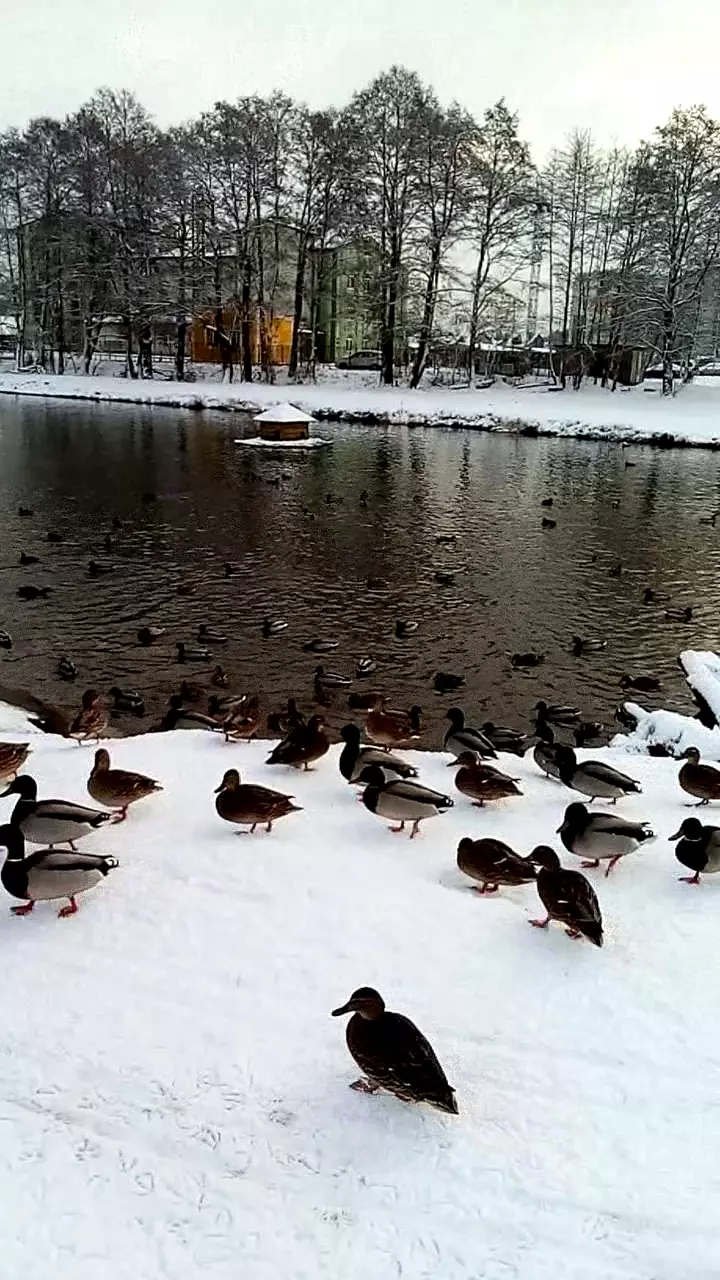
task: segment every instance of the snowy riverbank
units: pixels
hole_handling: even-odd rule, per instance
[[[123,378],[4,373],[0,373],[0,394],[37,396],[156,405],[193,409],[215,409],[251,413],[288,399],[321,419],[417,425],[466,427],[487,430],[522,430],[532,433],[637,442],[720,448],[720,380],[701,380],[682,388],[674,399],[663,399],[656,384],[613,392],[592,386],[562,392],[543,386],[512,387],[500,382],[487,389],[422,388],[414,392],[404,387],[386,388],[367,385],[367,377],[345,376],[305,385],[206,382],[132,381]]]
[[[266,768],[267,743],[232,746],[208,734],[180,733],[109,742],[115,762],[152,773],[166,790],[82,846],[115,854],[122,865],[65,921],[49,905],[16,919],[3,893],[0,914],[5,983],[0,1051],[1,1111],[0,1194],[5,1272],[37,1280],[137,1280],[143,1278],[234,1280],[239,1268],[253,1280],[421,1280],[505,1280],[641,1280],[718,1274],[720,1251],[712,1214],[698,1212],[720,1189],[717,1167],[719,1058],[715,987],[706,976],[716,940],[720,884],[682,885],[668,836],[687,815],[674,761],[631,755],[617,746],[601,754],[642,781],[644,791],[618,806],[626,816],[651,820],[659,837],[605,877],[591,870],[606,922],[604,951],[527,926],[539,903],[530,887],[479,899],[455,869],[455,848],[461,835],[497,834],[524,852],[554,835],[571,794],[539,774],[531,759],[500,762],[522,780],[523,797],[482,812],[458,795],[453,811],[426,824],[412,844],[367,812],[337,773],[337,748],[309,774]],[[429,1035],[458,1094],[458,1118],[348,1090],[357,1072],[344,1047],[344,1027],[328,1013],[365,982],[375,985]],[[294,793],[304,810],[278,823],[272,836],[238,837],[215,816],[213,790],[231,765],[257,781]],[[83,801],[93,751],[30,731],[21,712],[0,705],[0,739],[33,741],[28,768],[40,781],[40,794]],[[454,791],[445,756],[409,752],[427,783]],[[11,799],[0,801],[0,820],[10,814]]]

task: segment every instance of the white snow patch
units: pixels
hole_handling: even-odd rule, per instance
[[[234,443],[239,446],[279,449],[313,449],[330,445],[333,441],[318,437],[310,437],[306,439],[290,440],[270,440],[259,437],[251,437],[247,438],[235,438]]]
[[[604,951],[527,925],[539,904],[530,887],[478,899],[454,867],[461,835],[497,834],[525,853],[539,841],[552,842],[571,793],[539,774],[531,759],[501,761],[522,783],[524,797],[481,812],[459,796],[451,813],[427,823],[417,841],[391,835],[356,799],[337,771],[337,748],[307,775],[265,767],[268,743],[230,746],[210,734],[184,733],[127,738],[109,744],[115,762],[158,776],[166,790],[82,846],[117,855],[122,865],[65,921],[47,904],[22,920],[0,910],[4,981],[0,1060],[0,1184],[4,1275],[39,1280],[198,1280],[280,1280],[475,1280],[667,1280],[718,1275],[720,1247],[712,1212],[718,1193],[720,1050],[715,983],[707,978],[716,946],[720,883],[683,886],[667,837],[686,813],[674,761],[643,758],[613,747],[601,755],[641,780],[645,792],[619,804],[621,814],[652,821],[659,838],[605,877],[592,871],[607,925]],[[416,1022],[431,1040],[459,1096],[458,1118],[346,1088],[358,1075],[330,1010],[367,982]],[[273,835],[238,836],[214,814],[213,791],[229,764],[250,778],[295,794],[304,811],[278,823]],[[43,794],[82,801],[93,752],[58,739],[34,737],[29,767]],[[446,755],[408,753],[428,784],[453,791]],[[26,737],[17,714],[0,706],[1,737]],[[11,812],[11,798],[0,802],[0,820]]]
[[[274,424],[297,423],[308,423],[316,421],[312,415],[306,413],[292,404],[285,402],[272,407],[259,414],[255,421]]]
[[[683,651],[680,656],[680,664],[684,671],[689,685],[706,702],[716,719],[720,724],[720,655],[710,651]]]

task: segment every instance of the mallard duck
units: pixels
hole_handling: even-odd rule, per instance
[[[599,722],[582,722],[573,729],[573,736],[575,743],[578,748],[582,748],[590,741],[601,738],[604,733],[604,725]]]
[[[211,655],[209,649],[201,648],[194,648],[180,641],[177,645],[177,662],[182,664],[188,662],[204,662],[210,660]]]
[[[646,587],[643,592],[642,601],[644,605],[649,605],[658,601],[658,597],[656,592],[653,588]]]
[[[417,621],[407,620],[397,620],[395,626],[395,634],[397,638],[405,638],[417,631],[419,624]]]
[[[608,643],[606,639],[584,639],[576,635],[573,638],[572,647],[572,651],[575,656],[581,656],[588,653],[604,651],[607,647]]]
[[[550,704],[541,699],[535,704],[536,720],[541,722],[552,723],[558,725],[571,725],[581,717],[579,708],[565,704]]]
[[[336,650],[339,646],[339,641],[326,638],[319,637],[311,640],[302,645],[303,652],[326,653]]]
[[[37,800],[37,781],[30,775],[17,776],[1,796],[16,794],[19,798],[11,816],[11,824],[21,829],[26,840],[34,844],[53,846],[68,843],[74,848],[74,842],[86,837],[105,823],[114,819],[114,814],[85,807],[66,801],[54,799]]]
[[[109,696],[113,697],[113,703],[115,710],[134,714],[138,716],[143,716],[145,712],[145,704],[142,695],[136,691],[123,691],[117,686],[113,686],[109,691]]]
[[[260,722],[259,699],[256,695],[245,699],[235,707],[229,710],[222,723],[222,727],[226,741],[248,741],[257,735]]]
[[[384,590],[389,588],[390,584],[386,578],[374,575],[369,575],[366,579],[365,584],[368,590]]]
[[[482,758],[496,758],[497,754],[492,744],[480,730],[465,725],[464,713],[460,708],[452,707],[446,714],[446,719],[450,721],[450,727],[445,735],[444,742],[444,749],[457,757],[467,752],[471,752]]]
[[[432,1047],[416,1026],[404,1015],[387,1011],[382,998],[376,990],[365,986],[355,991],[346,1004],[332,1011],[332,1017],[354,1014],[347,1026],[346,1039],[349,1052],[366,1077],[349,1087],[371,1094],[383,1088],[404,1101],[426,1102],[440,1110],[452,1114],[458,1113],[455,1091],[450,1085]]]
[[[449,586],[455,584],[457,574],[453,571],[448,571],[436,570],[434,574],[434,581],[440,585]]]
[[[17,592],[18,597],[26,601],[30,601],[40,599],[46,599],[52,592],[52,588],[46,586],[40,587],[28,584],[18,587]]]
[[[398,826],[389,828],[394,832],[403,832],[406,822],[412,822],[411,839],[418,833],[420,822],[438,815],[453,806],[453,799],[410,780],[394,780],[386,782],[381,766],[372,765],[363,769],[360,781],[366,784],[362,799],[367,810],[379,817],[397,822]]]
[[[110,809],[120,811],[120,821],[127,818],[129,805],[164,789],[158,782],[142,774],[110,767],[110,755],[106,749],[97,749],[94,764],[87,783],[88,792],[95,801]]]
[[[205,624],[201,624],[198,629],[198,642],[202,644],[206,644],[223,645],[227,644],[228,640],[227,636],[220,634]]]
[[[420,741],[421,735],[420,719],[422,712],[420,706],[413,706],[409,711],[395,710],[387,707],[387,699],[383,694],[367,716],[365,729],[367,737],[374,743],[388,750],[392,747],[411,746]]]
[[[692,607],[686,607],[684,608],[666,608],[664,616],[667,621],[680,622],[686,623],[691,621],[693,617],[693,611]]]
[[[28,743],[0,743],[0,784],[14,779],[30,754],[30,747]]]
[[[328,671],[321,665],[316,667],[314,674],[315,681],[318,682],[328,689],[343,687],[347,687],[352,683],[351,679],[345,677],[338,673]]]
[[[177,584],[176,589],[176,594],[183,596],[194,594],[195,590],[195,584],[182,582]]]
[[[216,811],[223,820],[239,825],[249,827],[252,835],[258,825],[265,825],[267,832],[271,832],[273,823],[282,817],[297,811],[301,811],[301,807],[292,803],[293,797],[275,791],[260,785],[242,783],[239,772],[235,769],[225,771],[221,785],[216,791]]]
[[[517,669],[537,667],[543,663],[545,659],[544,653],[540,653],[533,651],[529,651],[524,653],[515,653],[511,655],[511,665]]]
[[[448,534],[446,533],[442,533],[435,536],[435,541],[437,545],[454,544],[459,540],[457,534],[453,533]]]
[[[522,757],[527,749],[530,741],[527,735],[506,726],[497,726],[491,721],[487,721],[482,726],[481,732],[497,752],[515,754]]]
[[[19,517],[24,518],[34,517],[34,510],[28,507],[20,505],[18,509],[18,513]]]
[[[155,626],[144,626],[137,631],[137,638],[139,643],[145,646],[149,646],[162,637],[166,633],[166,628]]]
[[[455,786],[463,794],[472,799],[475,804],[481,807],[487,802],[500,800],[516,795],[522,794],[515,781],[491,767],[489,768],[478,761],[476,756],[471,750],[458,756],[455,762],[459,767],[455,780]]]
[[[88,574],[92,577],[96,577],[110,575],[116,572],[116,566],[110,562],[91,560],[88,566]]]
[[[309,770],[311,764],[326,754],[329,749],[329,740],[324,730],[325,720],[322,715],[313,715],[307,724],[296,725],[289,733],[287,737],[274,748],[266,761],[267,765],[290,765],[294,767],[303,767],[305,771]]]
[[[373,765],[379,766],[383,771],[385,782],[393,776],[404,778],[417,777],[417,770],[397,756],[372,746],[361,746],[361,732],[355,724],[346,724],[341,731],[341,737],[345,744],[339,759],[340,774],[350,783],[359,783],[364,769]]]
[[[22,566],[28,566],[40,563],[40,558],[34,555],[21,552],[19,560],[19,564]]]
[[[549,517],[543,516],[541,522],[541,527],[544,529],[552,529],[556,528],[557,524],[556,520]]]
[[[661,686],[661,682],[659,678],[653,676],[641,674],[636,676],[631,676],[626,674],[621,677],[619,682],[622,687],[626,689],[632,689],[643,692],[651,692],[659,690]]]
[[[501,885],[516,886],[534,881],[536,877],[535,866],[531,860],[522,857],[500,839],[486,838],[475,840],[465,837],[459,843],[457,850],[457,867],[468,877],[479,882],[479,887],[473,886],[474,891],[482,895],[497,892]]]
[[[75,680],[78,675],[78,669],[74,662],[67,656],[62,656],[58,662],[57,671],[59,677],[64,680],[70,682]]]
[[[694,747],[690,747],[685,751],[684,756],[686,762],[679,771],[678,781],[683,790],[690,795],[699,798],[699,805],[706,805],[712,800],[720,800],[720,770],[712,766],[700,764],[700,751]]]
[[[82,708],[70,725],[69,736],[75,739],[79,745],[83,742],[93,738],[98,740],[106,730],[108,723],[108,715],[97,690],[91,689],[85,691],[82,697]]]
[[[288,698],[285,710],[270,713],[267,719],[268,731],[279,735],[283,739],[293,730],[306,723],[305,715],[300,711],[294,698]]]
[[[366,655],[357,660],[356,673],[358,677],[363,677],[373,673],[377,668],[377,663],[368,655]]]
[[[47,531],[46,538],[47,542],[53,544],[59,544],[64,542],[64,535],[61,535],[58,531]]]
[[[349,693],[347,701],[348,707],[354,710],[369,711],[375,708],[379,703],[383,695],[380,691],[375,690],[364,692],[353,692]]]
[[[12,649],[13,645],[12,638],[8,632],[4,630],[0,630],[0,648]]]
[[[225,562],[223,566],[224,572],[226,578],[233,576],[239,572],[238,566],[230,562]]]
[[[440,693],[450,693],[462,687],[465,683],[465,677],[451,672],[438,671],[434,674],[433,681],[433,685],[436,691]]]
[[[206,689],[202,686],[183,679],[180,686],[179,692],[175,696],[180,698],[183,702],[198,703],[206,694]]]
[[[21,916],[31,913],[36,902],[66,898],[70,901],[58,914],[61,919],[77,912],[76,897],[97,885],[110,871],[119,865],[115,857],[74,852],[57,852],[51,849],[43,849],[25,856],[25,840],[21,829],[14,825],[5,825],[0,828],[0,848],[7,849],[7,856],[0,872],[0,881],[11,896],[23,901],[24,905],[11,908],[13,914]]]
[[[537,846],[529,856],[537,868],[536,882],[538,893],[547,913],[545,920],[530,920],[535,928],[546,928],[552,919],[566,927],[567,935],[573,938],[584,937],[598,947],[603,946],[603,929],[601,912],[596,894],[588,879],[578,871],[563,869],[556,851],[547,846]]]
[[[597,867],[601,861],[607,861],[606,877],[617,862],[637,849],[645,841],[654,838],[654,833],[647,823],[627,821],[614,814],[590,813],[584,804],[574,803],[567,807],[562,824],[558,830],[565,848],[576,856],[583,858],[583,866]]]
[[[195,710],[185,707],[181,696],[176,694],[171,696],[169,700],[169,707],[158,727],[163,731],[186,730],[207,730],[218,732],[222,731],[222,723],[212,715],[207,715]]]
[[[540,505],[544,507],[548,508],[553,506],[554,500],[552,496],[542,499]]]
[[[533,757],[536,764],[547,776],[560,780],[560,770],[558,760],[558,754],[563,750],[562,745],[554,742],[554,735],[549,725],[544,724],[542,734],[539,741],[535,745],[533,749]]]
[[[247,703],[248,694],[228,694],[223,696],[216,694],[210,694],[208,698],[208,711],[211,716],[221,719],[231,711]]]
[[[618,562],[612,566],[608,570],[608,576],[615,578],[620,578],[622,575],[622,564]],[[619,501],[617,505],[619,508]]]
[[[211,682],[215,687],[224,688],[228,686],[229,682],[229,678],[226,672],[221,665],[216,665],[211,675]]]
[[[578,763],[575,753],[570,747],[559,746],[556,757],[559,768],[561,782],[568,787],[592,799],[611,799],[615,804],[617,799],[634,792],[640,793],[643,789],[637,782],[619,771],[602,762],[589,760]]]
[[[262,633],[265,638],[269,638],[278,635],[288,628],[288,622],[282,619],[276,619],[272,620],[266,616],[263,621],[262,628]]]
[[[701,824],[697,818],[686,818],[676,833],[668,838],[676,843],[675,856],[680,863],[695,873],[692,877],[678,877],[684,883],[699,884],[701,874],[715,874],[720,872],[720,828]]]

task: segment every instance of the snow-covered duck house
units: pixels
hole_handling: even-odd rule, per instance
[[[266,440],[286,441],[305,440],[309,438],[309,425],[315,421],[313,417],[290,403],[284,403],[272,407],[266,410],[255,419],[258,425],[261,439]]]

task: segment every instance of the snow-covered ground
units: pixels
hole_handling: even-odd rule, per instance
[[[413,425],[449,425],[491,430],[525,428],[548,434],[640,442],[652,438],[702,447],[720,446],[720,379],[700,379],[680,390],[675,398],[663,399],[657,383],[614,392],[587,384],[578,391],[558,391],[543,385],[513,387],[501,382],[483,390],[423,387],[413,392],[406,387],[384,388],[368,385],[368,376],[334,372],[317,384],[294,385],[207,381],[179,383],[168,380],[132,381],[121,377],[0,373],[0,393],[74,398],[202,409],[219,409],[252,412],[289,399],[303,409],[322,418],[403,423]]]
[[[393,835],[356,800],[337,772],[337,748],[309,774],[265,767],[267,743],[231,746],[211,735],[188,732],[110,742],[114,761],[152,773],[166,789],[82,846],[115,854],[122,865],[65,920],[49,905],[18,919],[0,902],[4,986],[0,1057],[0,1226],[3,1276],[39,1280],[237,1280],[591,1280],[713,1280],[720,1272],[720,1244],[713,1209],[720,1186],[720,1045],[714,965],[720,883],[681,884],[668,836],[689,812],[676,782],[678,764],[610,749],[603,755],[642,781],[645,792],[620,803],[621,813],[652,821],[658,838],[605,876],[591,870],[606,921],[604,950],[527,926],[540,905],[530,887],[479,899],[454,867],[459,837],[498,834],[523,852],[554,835],[571,793],[538,773],[531,759],[501,761],[522,783],[523,797],[482,812],[458,795],[452,812],[426,823],[418,840]],[[361,984],[373,984],[429,1036],[458,1094],[459,1117],[347,1089],[358,1073],[344,1046],[344,1026],[329,1013]],[[279,822],[272,835],[238,836],[215,815],[213,791],[228,766],[296,796],[304,811]],[[41,795],[83,800],[93,750],[33,733],[29,770],[39,779]],[[452,792],[452,774],[443,755],[411,754],[425,781]],[[0,706],[0,740],[28,737],[22,713]],[[0,821],[10,813],[11,798],[0,800]]]

